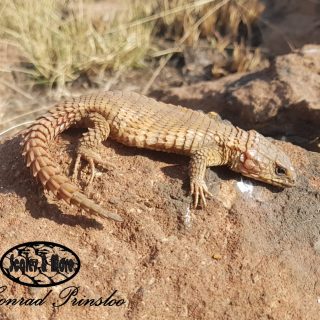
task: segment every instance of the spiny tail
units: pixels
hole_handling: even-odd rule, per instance
[[[58,199],[62,199],[69,204],[73,204],[89,212],[98,214],[112,219],[118,221],[124,221],[121,217],[114,213],[108,212],[86,196],[63,174],[61,170],[54,162],[49,152],[48,143],[52,140],[60,133],[74,124],[87,115],[90,110],[90,104],[79,103],[79,100],[75,99],[59,105],[52,111],[40,118],[23,133],[24,138],[23,145],[23,154],[26,159],[26,165],[31,168],[33,176],[38,178],[44,187],[46,189],[52,192]]]

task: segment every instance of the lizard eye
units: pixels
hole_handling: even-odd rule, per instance
[[[287,174],[287,170],[284,168],[278,165],[277,165],[275,169],[275,171],[276,175],[281,176],[283,176]]]

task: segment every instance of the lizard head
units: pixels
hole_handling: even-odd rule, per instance
[[[256,131],[250,130],[245,150],[240,153],[233,162],[231,166],[232,170],[239,172],[245,176],[271,184],[282,187],[291,187],[295,185],[296,181],[296,174],[294,169],[288,156],[280,149],[269,140],[258,133]]]

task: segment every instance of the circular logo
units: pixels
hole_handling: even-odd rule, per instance
[[[47,287],[61,284],[71,279],[76,276],[80,269],[80,261],[78,256],[70,249],[62,245],[51,242],[28,242],[16,246],[8,250],[2,257],[0,261],[0,266],[2,271],[6,277],[15,282],[26,286],[41,287]]]

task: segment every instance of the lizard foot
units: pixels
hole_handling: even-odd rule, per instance
[[[95,164],[96,164],[106,169],[112,168],[113,170],[116,166],[115,165],[107,161],[103,160],[99,154],[95,151],[89,148],[81,147],[78,150],[77,158],[76,158],[72,179],[75,181],[78,174],[81,158],[84,158],[89,164],[91,172],[91,175],[88,184],[88,186],[93,182],[95,174]]]
[[[206,195],[211,197],[214,195],[208,191],[208,188],[204,180],[201,180],[195,179],[190,182],[191,195],[195,196],[194,197],[194,208],[197,208],[199,203],[199,200],[200,198],[204,208],[207,204],[206,201]]]

